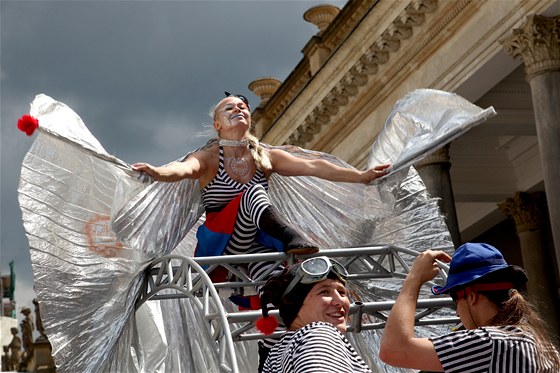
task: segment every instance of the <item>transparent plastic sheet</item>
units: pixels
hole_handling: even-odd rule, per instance
[[[385,182],[368,185],[352,183],[336,183],[312,177],[283,177],[273,173],[269,181],[270,186],[269,193],[271,201],[288,221],[293,222],[296,228],[315,242],[323,249],[345,247],[362,244],[369,241],[371,237],[369,231],[364,229],[364,224],[371,223],[390,215],[393,211],[397,189],[394,184]],[[277,147],[287,151],[296,156],[306,158],[319,158],[326,159],[344,167],[352,167],[343,162],[323,153],[309,151],[293,147]]]
[[[105,360],[99,356],[110,356],[121,338],[121,332],[134,310],[134,305],[141,279],[139,275],[150,259],[138,251],[120,244],[111,230],[109,213],[111,205],[109,194],[121,172],[117,167],[107,167],[106,162],[88,154],[80,154],[75,146],[52,136],[40,134],[24,160],[19,190],[19,200],[29,243],[37,297],[41,306],[45,330],[53,347],[53,355],[60,372],[102,372]]]
[[[496,114],[493,108],[482,109],[456,94],[439,90],[427,89],[419,89],[411,92],[395,104],[384,126],[372,148],[368,162],[369,165],[384,163],[391,163],[394,170],[402,169],[415,163],[430,153],[440,148]]]
[[[413,91],[396,103],[374,145],[368,163],[369,167],[379,164],[392,163],[391,172],[383,181],[389,184],[399,184],[392,213],[375,221],[371,226],[371,235],[367,242],[384,243],[418,251],[429,249],[436,249],[452,252],[453,245],[444,220],[439,210],[436,199],[429,196],[421,179],[412,165],[495,114],[494,108],[482,109],[453,93],[427,89]],[[379,360],[378,353],[382,330],[367,330],[360,333],[349,333],[348,337],[357,350],[366,360],[374,372],[408,372],[412,370],[387,366]],[[353,285],[353,289],[361,301],[365,302],[395,300],[402,285],[402,279],[371,280]],[[446,333],[451,329],[445,325],[415,326],[416,335],[424,337]],[[432,316],[443,317],[455,316],[454,310],[441,309]],[[433,296],[428,286],[424,285],[420,293],[420,298],[428,298]],[[407,264],[412,265],[414,257],[404,257]]]
[[[202,360],[200,356],[213,358],[208,338],[203,344],[205,330],[197,321],[200,317],[186,300],[150,302],[150,308],[134,314],[134,303],[138,295],[144,268],[154,259],[166,254],[192,255],[196,242],[194,233],[201,220],[202,210],[197,182],[188,181],[173,183],[147,183],[125,163],[107,154],[71,109],[41,94],[33,103],[31,113],[40,119],[41,130],[24,161],[19,192],[24,224],[29,240],[38,299],[44,312],[45,329],[53,346],[53,354],[60,372],[214,371],[215,366]],[[406,165],[424,154],[428,149],[435,150],[452,137],[478,123],[489,113],[452,94],[431,90],[417,90],[396,104],[400,111],[393,111],[373,148],[370,165],[384,163],[402,164],[394,172],[371,185],[326,182],[309,177],[272,177],[270,181],[270,197],[282,213],[325,249],[371,243],[386,243],[420,251],[430,248],[452,249],[452,244],[436,200],[429,197],[417,173]],[[360,352],[378,371],[394,371],[377,361],[379,332],[367,331],[350,337]],[[371,281],[356,288],[364,301],[394,298],[400,281]],[[238,361],[256,362],[256,350],[248,343],[236,343]],[[287,151],[299,157],[318,157],[347,166],[333,156],[286,146]],[[438,329],[423,327],[418,332],[423,335]],[[415,114],[420,104],[424,106],[416,124]],[[241,371],[254,365],[240,365]],[[150,340],[149,332],[159,331]],[[411,126],[417,130],[404,130]]]

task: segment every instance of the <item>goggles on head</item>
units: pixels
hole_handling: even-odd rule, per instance
[[[348,273],[344,266],[338,262],[325,256],[321,256],[308,259],[300,263],[296,270],[296,274],[284,292],[283,297],[287,295],[298,283],[310,284],[322,281],[326,279],[331,271],[343,282],[345,282],[348,275]]]
[[[231,96],[236,97],[243,101],[247,106],[249,109],[250,111],[250,107],[248,99],[243,95],[239,94],[232,94],[226,91],[224,93],[226,97],[230,97]]]

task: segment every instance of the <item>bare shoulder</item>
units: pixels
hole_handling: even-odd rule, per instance
[[[212,164],[215,159],[216,162],[219,158],[219,150],[218,145],[212,145],[210,147],[198,150],[199,151],[194,152],[187,157],[187,161],[190,157],[195,158],[201,162],[211,164]]]
[[[268,149],[268,153],[271,161],[272,162],[274,163],[275,161],[287,159],[285,158],[290,157],[292,156],[287,152],[281,149],[275,148],[271,149]]]
[[[199,173],[198,177],[201,188],[203,188],[213,179],[217,172],[219,167],[219,149],[218,145],[214,145],[207,148],[200,150],[190,155],[195,157],[198,161]]]

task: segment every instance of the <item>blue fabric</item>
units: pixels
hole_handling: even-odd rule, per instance
[[[255,242],[259,243],[267,247],[273,248],[275,250],[279,252],[284,252],[284,244],[279,240],[271,236],[264,232],[259,229],[257,232],[256,239],[255,237]]]
[[[198,241],[197,246],[195,253],[195,257],[208,256],[218,256],[222,255],[231,237],[231,234],[213,232],[206,227],[206,225],[202,225],[198,228],[196,236]]]
[[[196,236],[198,241],[195,253],[195,257],[208,256],[218,256],[222,255],[232,235],[230,234],[214,232],[210,230],[207,226],[203,224],[198,228]],[[282,242],[258,229],[255,241],[256,242],[279,252],[284,252],[284,246]]]

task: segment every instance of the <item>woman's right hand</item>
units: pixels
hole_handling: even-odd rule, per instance
[[[136,163],[131,165],[131,166],[135,171],[144,172],[148,174],[157,180],[158,175],[159,177],[159,172],[157,171],[157,167],[155,167],[147,163]]]

